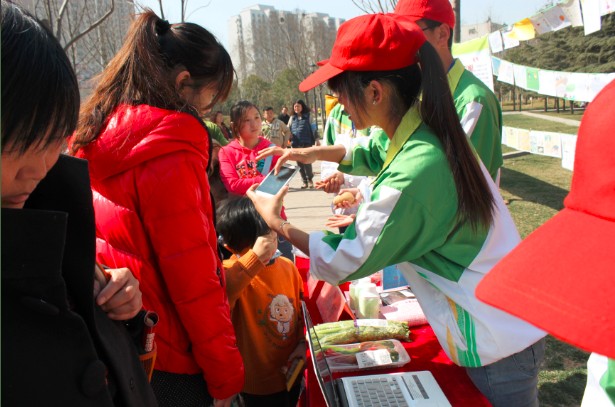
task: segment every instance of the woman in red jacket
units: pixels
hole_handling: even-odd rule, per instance
[[[196,24],[186,23],[171,25],[147,9],[133,23],[122,48],[102,73],[93,94],[83,106],[71,147],[76,156],[88,159],[95,206],[98,261],[110,266],[129,267],[140,281],[145,308],[157,311],[160,317],[156,338],[158,353],[152,385],[161,406],[208,406],[213,400],[215,406],[229,406],[233,398],[244,386],[244,369],[230,318],[224,278],[218,253],[207,172],[212,142],[199,116],[227,97],[233,81],[233,67],[228,53],[211,33]]]

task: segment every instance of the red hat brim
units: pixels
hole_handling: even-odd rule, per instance
[[[343,72],[343,70],[334,66],[327,62],[327,63],[319,67],[320,68],[310,75],[299,84],[299,90],[302,92],[306,92],[323,83],[327,81],[333,77]]]
[[[476,294],[480,300],[521,318],[563,340],[588,351],[592,351],[615,359],[615,296],[613,292],[615,281],[615,223],[583,212],[565,208],[529,236],[494,267],[477,287]]]

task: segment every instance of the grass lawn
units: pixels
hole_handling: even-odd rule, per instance
[[[557,132],[567,134],[577,134],[578,130],[578,126],[573,126],[565,124],[533,117],[521,114],[507,114],[503,116],[503,120],[504,126],[533,130]]]
[[[563,208],[563,200],[569,191],[572,172],[562,168],[560,159],[530,154],[518,157],[505,159],[501,175],[501,192],[503,197],[509,201],[508,207],[523,239]],[[568,407],[579,406],[581,401],[586,379],[586,362],[589,354],[549,336],[547,340],[545,363],[539,377],[539,399],[542,407]],[[504,152],[516,151],[504,146]]]
[[[580,122],[582,118],[584,113],[584,109],[576,109],[573,115],[569,111],[557,113],[557,111],[551,110],[547,112],[541,111],[532,111],[532,113],[553,117],[565,119],[575,120]]]

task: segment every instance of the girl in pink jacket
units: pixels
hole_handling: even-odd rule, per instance
[[[243,196],[252,185],[260,183],[276,164],[278,157],[271,156],[257,161],[255,157],[264,149],[275,145],[262,136],[262,119],[259,109],[252,103],[248,101],[240,101],[231,108],[230,116],[232,131],[235,139],[221,149],[219,153],[220,175],[222,181],[230,194]],[[294,261],[291,244],[284,239],[279,237],[278,247],[284,257]],[[283,209],[282,216],[286,219]]]

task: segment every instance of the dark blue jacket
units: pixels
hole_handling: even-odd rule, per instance
[[[316,137],[315,133],[312,129],[310,122],[310,114],[304,114],[298,115],[294,114],[289,121],[289,127],[292,134],[292,147],[305,147],[314,145]]]

